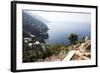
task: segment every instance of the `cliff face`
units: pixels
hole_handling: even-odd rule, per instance
[[[23,46],[23,62],[34,62],[38,60],[39,59],[40,61],[40,59],[45,57],[45,51],[46,51],[43,43],[46,41],[44,40],[48,38],[48,32],[47,34],[48,28],[45,23],[48,21],[36,14],[32,14],[28,12],[24,11],[22,11],[22,17],[23,31],[23,39],[24,37]]]
[[[24,36],[22,37],[26,38],[24,37],[29,37],[31,34],[36,36],[37,37],[41,39],[47,39],[48,37],[48,32],[47,34],[48,28],[45,23],[46,20],[44,18],[42,19],[43,18],[37,15],[33,15],[27,12],[23,11],[22,14],[23,30],[23,34]],[[44,20],[44,21],[43,22],[43,20]]]

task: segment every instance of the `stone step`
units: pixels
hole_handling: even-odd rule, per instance
[[[61,61],[69,61],[75,53],[75,51],[73,50],[68,53],[68,55]]]

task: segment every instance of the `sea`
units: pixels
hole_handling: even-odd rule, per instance
[[[49,28],[48,32],[47,32],[49,36],[48,39],[45,40],[47,44],[69,44],[70,43],[68,39],[68,36],[72,33],[76,33],[78,37],[78,39],[81,39],[83,37],[88,37],[89,41],[91,38],[91,23],[87,22],[48,22],[50,23],[46,23],[47,27]]]

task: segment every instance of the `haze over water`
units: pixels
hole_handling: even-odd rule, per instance
[[[47,25],[49,29],[48,32],[49,38],[45,41],[49,44],[58,44],[56,43],[63,44],[68,44],[69,43],[68,38],[69,34],[72,33],[76,33],[77,34],[79,39],[83,37],[88,36],[88,37],[90,40],[91,32],[90,33],[91,29],[90,26],[91,28],[90,23],[85,23],[71,22],[51,22],[53,23],[48,23]]]

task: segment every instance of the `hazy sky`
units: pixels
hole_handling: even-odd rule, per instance
[[[72,12],[74,13],[64,12],[51,12],[37,11],[27,11],[33,14],[35,13],[44,18],[51,22],[79,22],[90,23],[91,21],[91,14],[87,13],[76,13]]]

